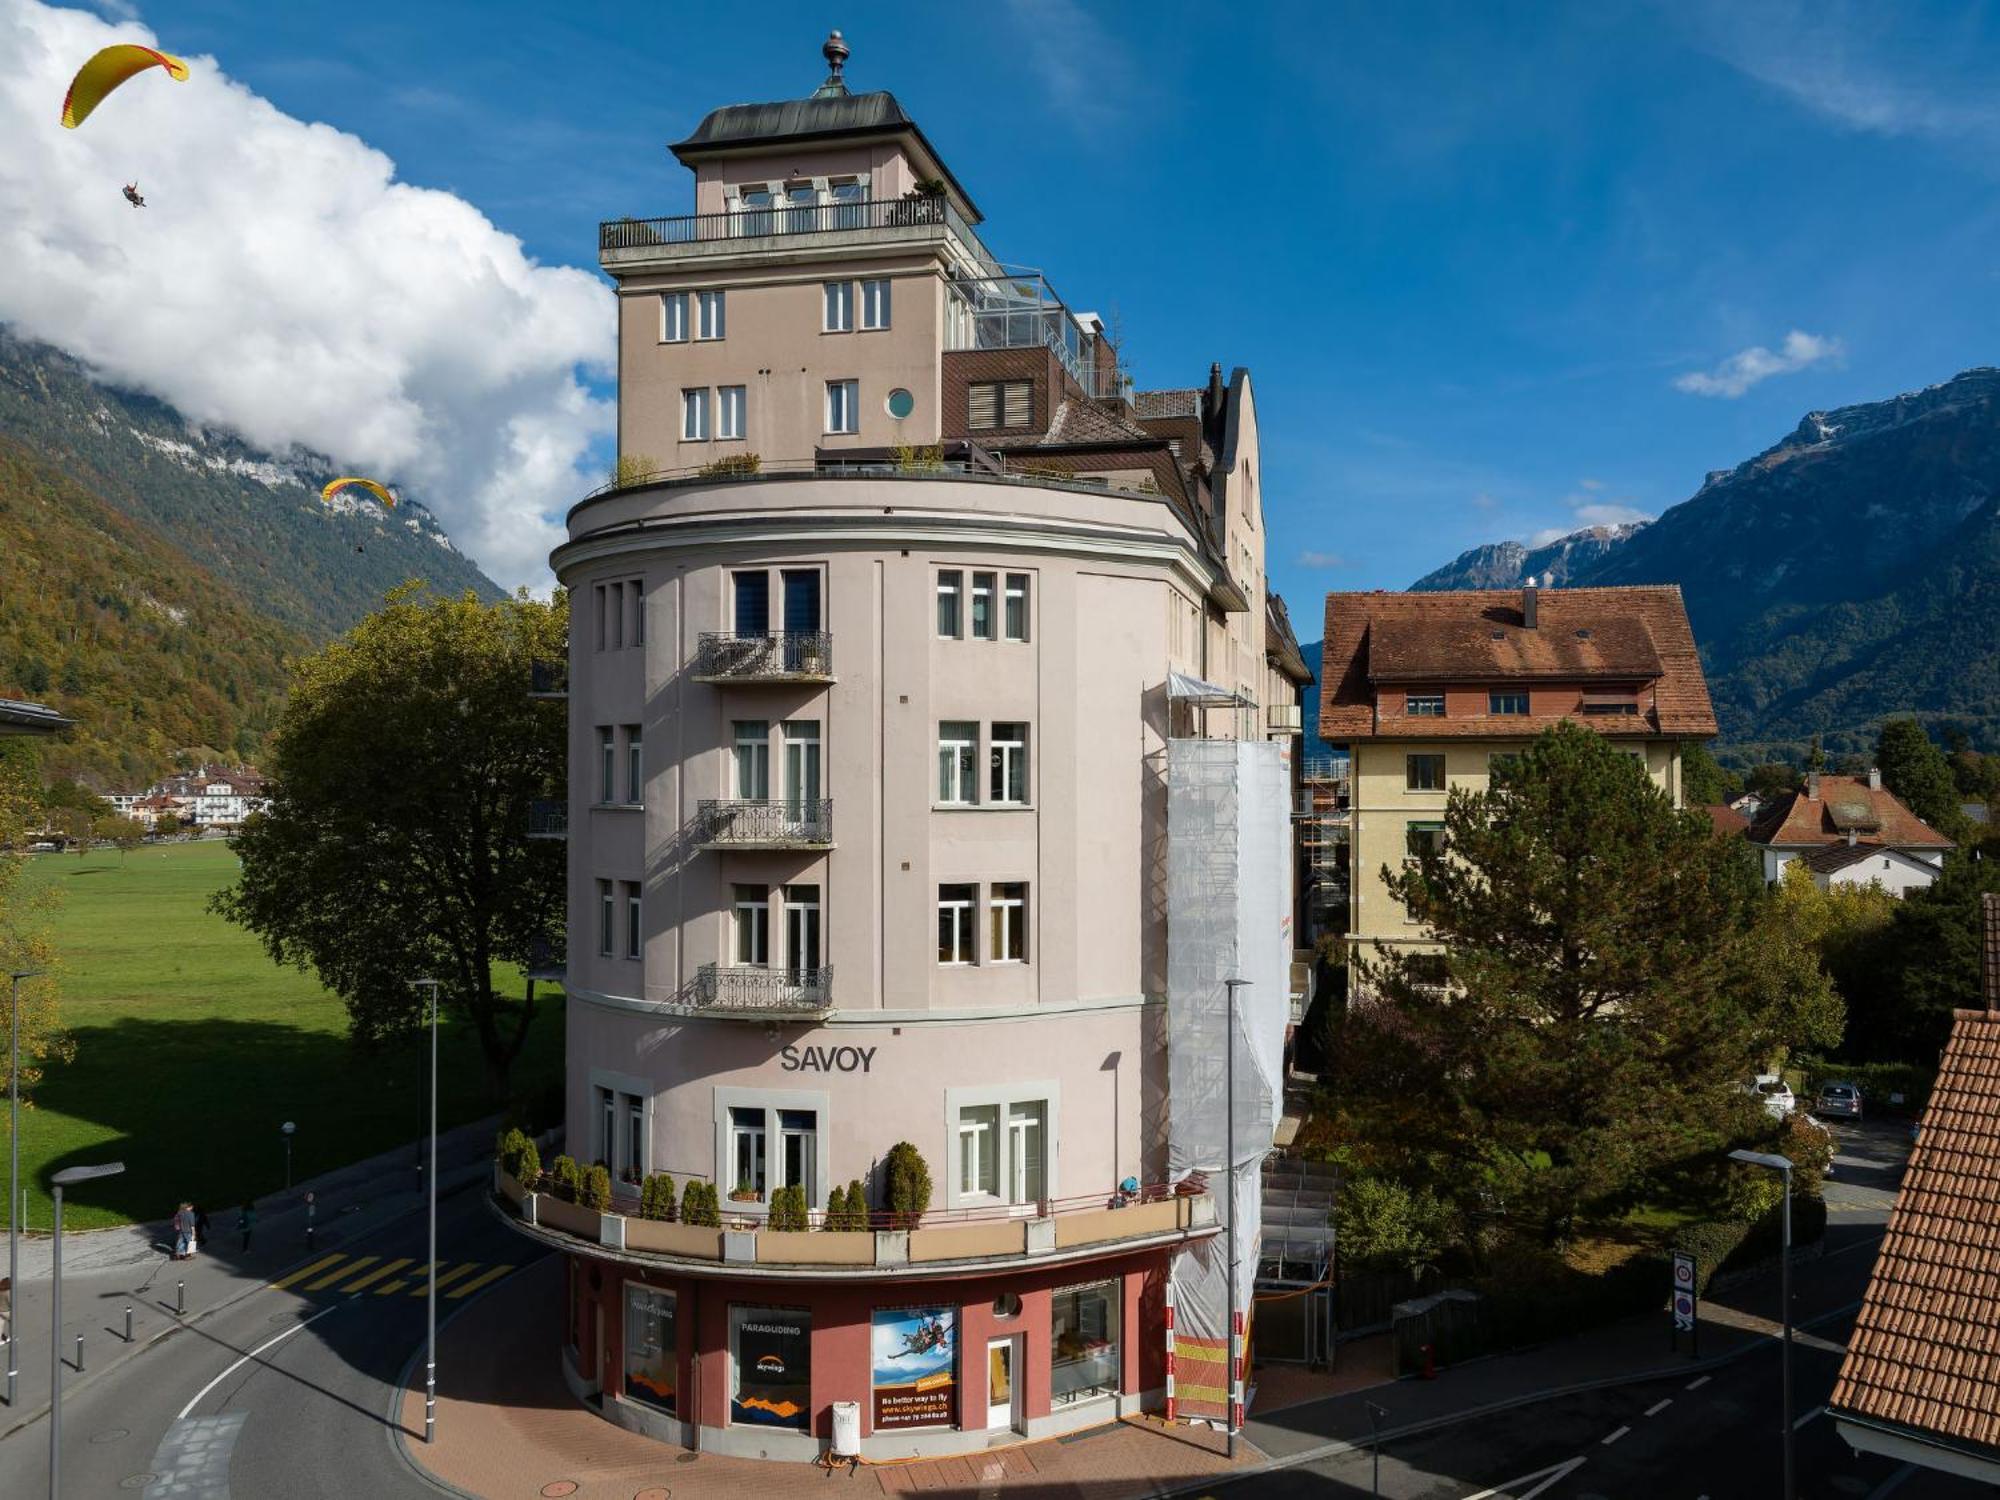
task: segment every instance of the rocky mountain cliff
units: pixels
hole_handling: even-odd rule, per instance
[[[1455,560],[1411,584],[1412,592],[1516,587],[1532,576],[1550,588],[1567,584],[1640,531],[1648,523],[1638,522],[1619,525],[1585,528],[1535,548],[1514,540],[1477,547],[1460,554]]]

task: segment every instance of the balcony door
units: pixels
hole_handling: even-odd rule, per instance
[[[740,638],[763,638],[770,630],[770,589],[768,572],[759,569],[735,572],[733,576],[734,616],[734,632]]]
[[[794,984],[809,984],[822,963],[822,933],[820,889],[817,885],[790,885],[785,888],[786,951]]]
[[[768,723],[763,721],[735,721],[734,728],[735,794],[742,801],[764,802],[769,800],[770,747]]]
[[[819,721],[796,720],[785,723],[784,766],[784,785],[788,820],[798,824],[815,819],[821,794],[821,746]]]

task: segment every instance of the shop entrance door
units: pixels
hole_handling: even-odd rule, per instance
[[[1010,1430],[1016,1426],[1016,1409],[1018,1397],[1018,1373],[1016,1367],[1017,1338],[990,1339],[987,1346],[988,1384],[987,1430]]]

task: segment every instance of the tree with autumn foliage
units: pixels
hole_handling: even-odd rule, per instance
[[[29,832],[41,823],[39,766],[36,747],[25,738],[0,740],[0,1095],[7,1091],[10,1062],[5,1033],[15,1022],[9,1010],[18,994],[21,1065],[19,1082],[23,1098],[28,1100],[47,1063],[72,1059],[75,1042],[62,1025],[59,1009],[58,959],[48,922],[56,896],[52,887],[30,892],[23,881]],[[11,974],[38,970],[15,989]]]

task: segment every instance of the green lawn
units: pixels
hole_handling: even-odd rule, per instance
[[[272,964],[253,936],[206,911],[209,895],[234,878],[238,862],[223,841],[32,859],[27,881],[63,892],[54,921],[62,957],[61,1012],[78,1045],[74,1063],[50,1067],[23,1116],[22,1153],[31,1227],[51,1225],[47,1177],[64,1165],[122,1159],[126,1175],[87,1184],[67,1200],[67,1227],[93,1227],[167,1215],[182,1197],[215,1211],[283,1185],[285,1161],[281,1122],[295,1121],[294,1176],[307,1177],[416,1139],[425,1126],[427,1076],[422,1041],[369,1057],[350,1046],[345,1008],[310,975]],[[441,1123],[459,1123],[492,1112],[475,1037],[446,1023],[441,1040]],[[512,1081],[521,1097],[543,1097],[562,1077],[561,993],[540,985],[537,1023]],[[0,1138],[5,1134],[4,1096],[0,1096]],[[511,970],[501,982],[521,991]]]

